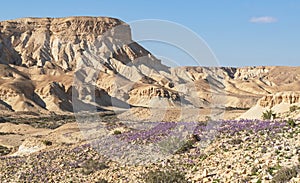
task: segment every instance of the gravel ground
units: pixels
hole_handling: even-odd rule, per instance
[[[252,128],[240,127],[241,122],[235,122],[239,124],[239,129],[233,127],[233,121],[229,127],[226,122],[221,126],[222,130],[212,139],[206,138],[204,133],[199,133],[189,134],[192,140],[188,140],[186,144],[182,146],[180,150],[170,156],[152,163],[137,165],[128,165],[106,158],[99,153],[87,142],[80,144],[72,144],[54,145],[45,150],[25,156],[19,157],[1,156],[0,161],[0,182],[177,182],[185,182],[184,181],[191,182],[300,182],[300,168],[299,164],[300,156],[300,128],[299,121],[295,120],[295,124],[291,124],[281,120],[280,125],[274,123],[254,121],[252,125],[261,125]],[[136,143],[135,140],[129,143]]]

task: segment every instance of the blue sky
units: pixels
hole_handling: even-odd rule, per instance
[[[160,1],[156,0],[150,1],[135,0],[125,1],[117,1],[87,0],[83,1],[73,0],[54,0],[45,2],[36,0],[20,1],[1,1],[0,20],[12,19],[22,17],[60,17],[80,15],[95,16],[107,16],[119,18],[126,22],[144,19],[158,19],[172,21],[183,25],[193,31],[205,40],[217,57],[220,65],[225,66],[273,65],[283,65],[300,66],[300,1],[294,0],[279,1],[275,0],[235,0],[227,1],[223,0],[197,1],[172,1],[168,0]],[[196,65],[185,55],[174,51],[170,48],[162,49],[163,46],[145,42],[141,44],[155,54],[176,60],[175,62],[180,65]]]

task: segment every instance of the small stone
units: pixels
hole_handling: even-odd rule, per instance
[[[239,172],[239,174],[246,174],[247,170],[246,172],[246,169],[241,169]]]
[[[297,153],[298,155],[298,150],[296,149],[295,149],[291,152],[296,155]]]
[[[248,136],[244,138],[243,141],[249,141],[250,139],[250,137]]]
[[[202,177],[200,173],[198,172],[196,173],[195,174],[195,175],[193,179],[197,181],[201,179]]]
[[[194,154],[198,151],[197,150],[196,148],[192,148],[191,150],[190,148],[190,153],[193,154]]]
[[[246,156],[246,158],[245,159],[249,161],[250,159],[251,161],[251,157],[250,156]]]
[[[265,159],[265,164],[267,167],[271,165],[271,160],[267,159],[266,161]]]
[[[205,169],[204,170],[202,173],[202,177],[207,177],[208,175],[208,171],[209,170]]]
[[[257,183],[259,179],[255,178],[256,179],[252,179],[250,182],[256,183],[256,181]]]
[[[264,179],[267,180],[272,180],[273,176],[269,174],[265,176]]]
[[[211,179],[209,178],[203,178],[202,182],[204,183],[211,182]]]

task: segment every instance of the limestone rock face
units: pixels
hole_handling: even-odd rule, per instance
[[[276,113],[277,117],[286,118],[291,118],[298,119],[300,116],[300,92],[298,91],[283,91],[285,92],[280,92],[272,94],[267,95],[258,100],[257,104],[251,108],[246,112],[239,117],[241,118],[245,118],[258,119],[262,118],[262,113],[271,110],[275,113]],[[294,110],[291,110],[291,107],[294,107]]]
[[[25,18],[0,22],[0,110],[27,111],[33,111],[41,113],[56,112],[73,112],[74,98],[78,100],[78,105],[82,105],[86,108],[93,107],[99,110],[112,107],[125,108],[137,106],[148,107],[160,106],[169,107],[187,107],[206,108],[223,107],[243,109],[251,108],[261,97],[281,91],[300,91],[300,67],[245,67],[241,68],[223,67],[182,67],[170,68],[164,65],[154,56],[140,45],[132,40],[130,26],[119,19],[104,17],[69,17],[67,18]],[[266,106],[289,98],[280,98],[274,99],[265,98],[267,102],[261,101],[261,105]]]
[[[263,107],[269,107],[271,108],[275,106],[276,105],[283,103],[291,104],[300,103],[300,92],[279,92],[273,95],[268,95],[259,100],[259,105]]]
[[[29,66],[44,66],[48,61],[53,62],[65,70],[72,69],[78,57],[85,51],[87,51],[97,45],[100,38],[106,31],[116,26],[120,26],[120,32],[108,32],[117,40],[119,36],[123,39],[131,40],[130,30],[129,26],[119,20],[111,18],[77,17],[71,17],[69,18],[60,18],[56,19],[48,18],[26,18],[10,21],[5,21],[0,23],[1,31],[0,35],[1,43],[0,45],[1,53],[0,57],[2,62],[12,64],[19,65],[23,64]]]

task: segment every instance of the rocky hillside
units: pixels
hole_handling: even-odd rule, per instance
[[[286,118],[292,118],[296,119],[300,118],[300,92],[292,91],[286,91],[284,92],[279,92],[274,94],[270,94],[265,96],[258,100],[257,104],[240,116],[240,118],[249,119],[258,119],[263,118],[261,115],[267,111],[272,111],[272,113],[276,114],[277,117]]]
[[[76,102],[77,110],[85,110],[94,109],[101,110],[112,107],[125,108],[137,106],[144,107],[177,107],[181,106],[203,108],[215,108],[226,107],[232,109],[247,109],[253,106],[263,96],[281,91],[300,91],[300,67],[247,67],[241,68],[219,67],[184,67],[170,68],[164,65],[148,51],[140,45],[132,40],[130,28],[127,24],[117,19],[105,17],[69,17],[67,18],[25,18],[0,22],[0,111],[33,111],[39,113],[60,112],[72,112],[74,101]]]

